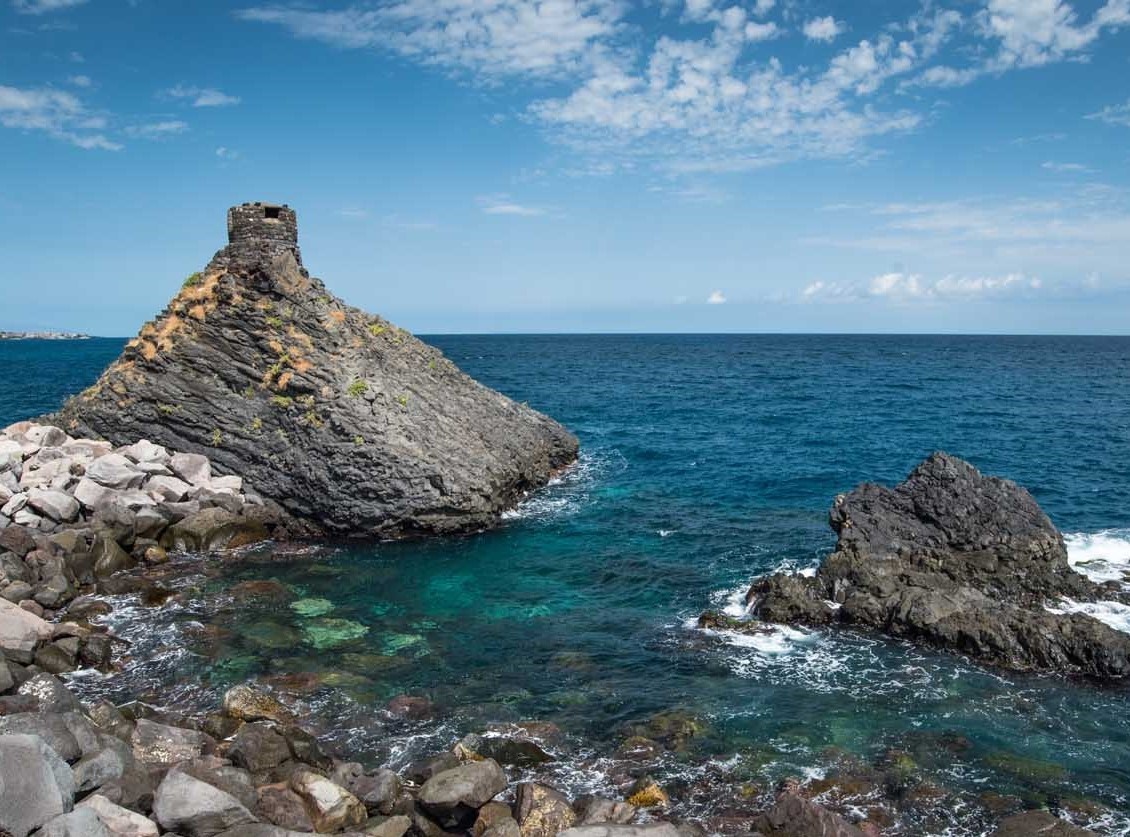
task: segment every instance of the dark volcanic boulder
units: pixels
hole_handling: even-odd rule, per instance
[[[1050,612],[1062,599],[1088,601],[1120,595],[1099,587],[1069,566],[1064,540],[1030,494],[1013,482],[983,475],[967,462],[939,452],[920,464],[905,482],[893,489],[868,483],[836,499],[829,518],[838,536],[837,547],[812,578],[778,574],[757,581],[747,595],[753,612],[764,621],[818,624],[844,623],[881,630],[892,635],[958,651],[981,660],[1019,670],[1050,670],[1113,677],[1130,675],[1130,637],[1086,615]]]
[[[767,837],[864,837],[864,832],[834,813],[800,795],[795,788],[789,787],[779,794],[773,807],[758,817],[753,824],[754,833]]]
[[[332,533],[385,536],[467,530],[492,524],[529,489],[540,486],[577,456],[577,439],[551,419],[475,382],[435,349],[388,322],[342,303],[302,267],[293,210],[255,204],[229,210],[229,243],[201,273],[193,274],[163,312],[143,329],[92,387],[70,400],[53,420],[72,431],[96,434],[122,445],[144,438],[181,452],[206,454],[219,472],[241,476],[250,489],[282,505],[290,514]]]

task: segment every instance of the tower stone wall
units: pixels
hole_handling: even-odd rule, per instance
[[[298,240],[297,217],[295,211],[284,204],[280,205],[260,202],[240,204],[229,208],[227,218],[229,249],[236,253],[247,252],[272,257],[284,251],[290,251],[298,255]]]

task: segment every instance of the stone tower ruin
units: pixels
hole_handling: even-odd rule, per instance
[[[260,202],[253,202],[231,207],[228,211],[227,222],[229,249],[233,255],[242,254],[273,258],[283,252],[292,252],[300,262],[296,212],[285,204],[280,205]]]

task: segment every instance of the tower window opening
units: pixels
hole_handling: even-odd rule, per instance
[[[264,217],[268,219],[278,219],[280,216],[280,209],[277,207],[264,207]]]

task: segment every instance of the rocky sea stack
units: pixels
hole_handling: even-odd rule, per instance
[[[74,435],[96,435],[121,446],[144,438],[176,450],[207,455],[218,472],[241,476],[255,492],[278,503],[291,515],[329,534],[387,537],[472,530],[492,524],[527,491],[542,485],[577,456],[578,440],[553,420],[474,381],[435,349],[383,319],[342,303],[304,269],[298,248],[296,214],[288,207],[256,203],[232,207],[228,214],[229,242],[200,273],[193,273],[159,317],[147,324],[93,386],[70,400],[52,420]]]
[[[1080,612],[1066,612],[1072,604],[1126,598],[1119,583],[1096,584],[1070,566],[1063,538],[1029,492],[1011,481],[983,475],[969,463],[939,452],[926,459],[896,489],[867,483],[836,499],[829,519],[838,536],[836,548],[812,577],[779,573],[757,581],[746,596],[752,613],[764,621],[818,625],[838,623],[871,629],[963,653],[985,662],[1017,670],[1056,671],[1106,677],[1130,676],[1130,636]],[[704,625],[757,631],[758,624],[705,613]]]

